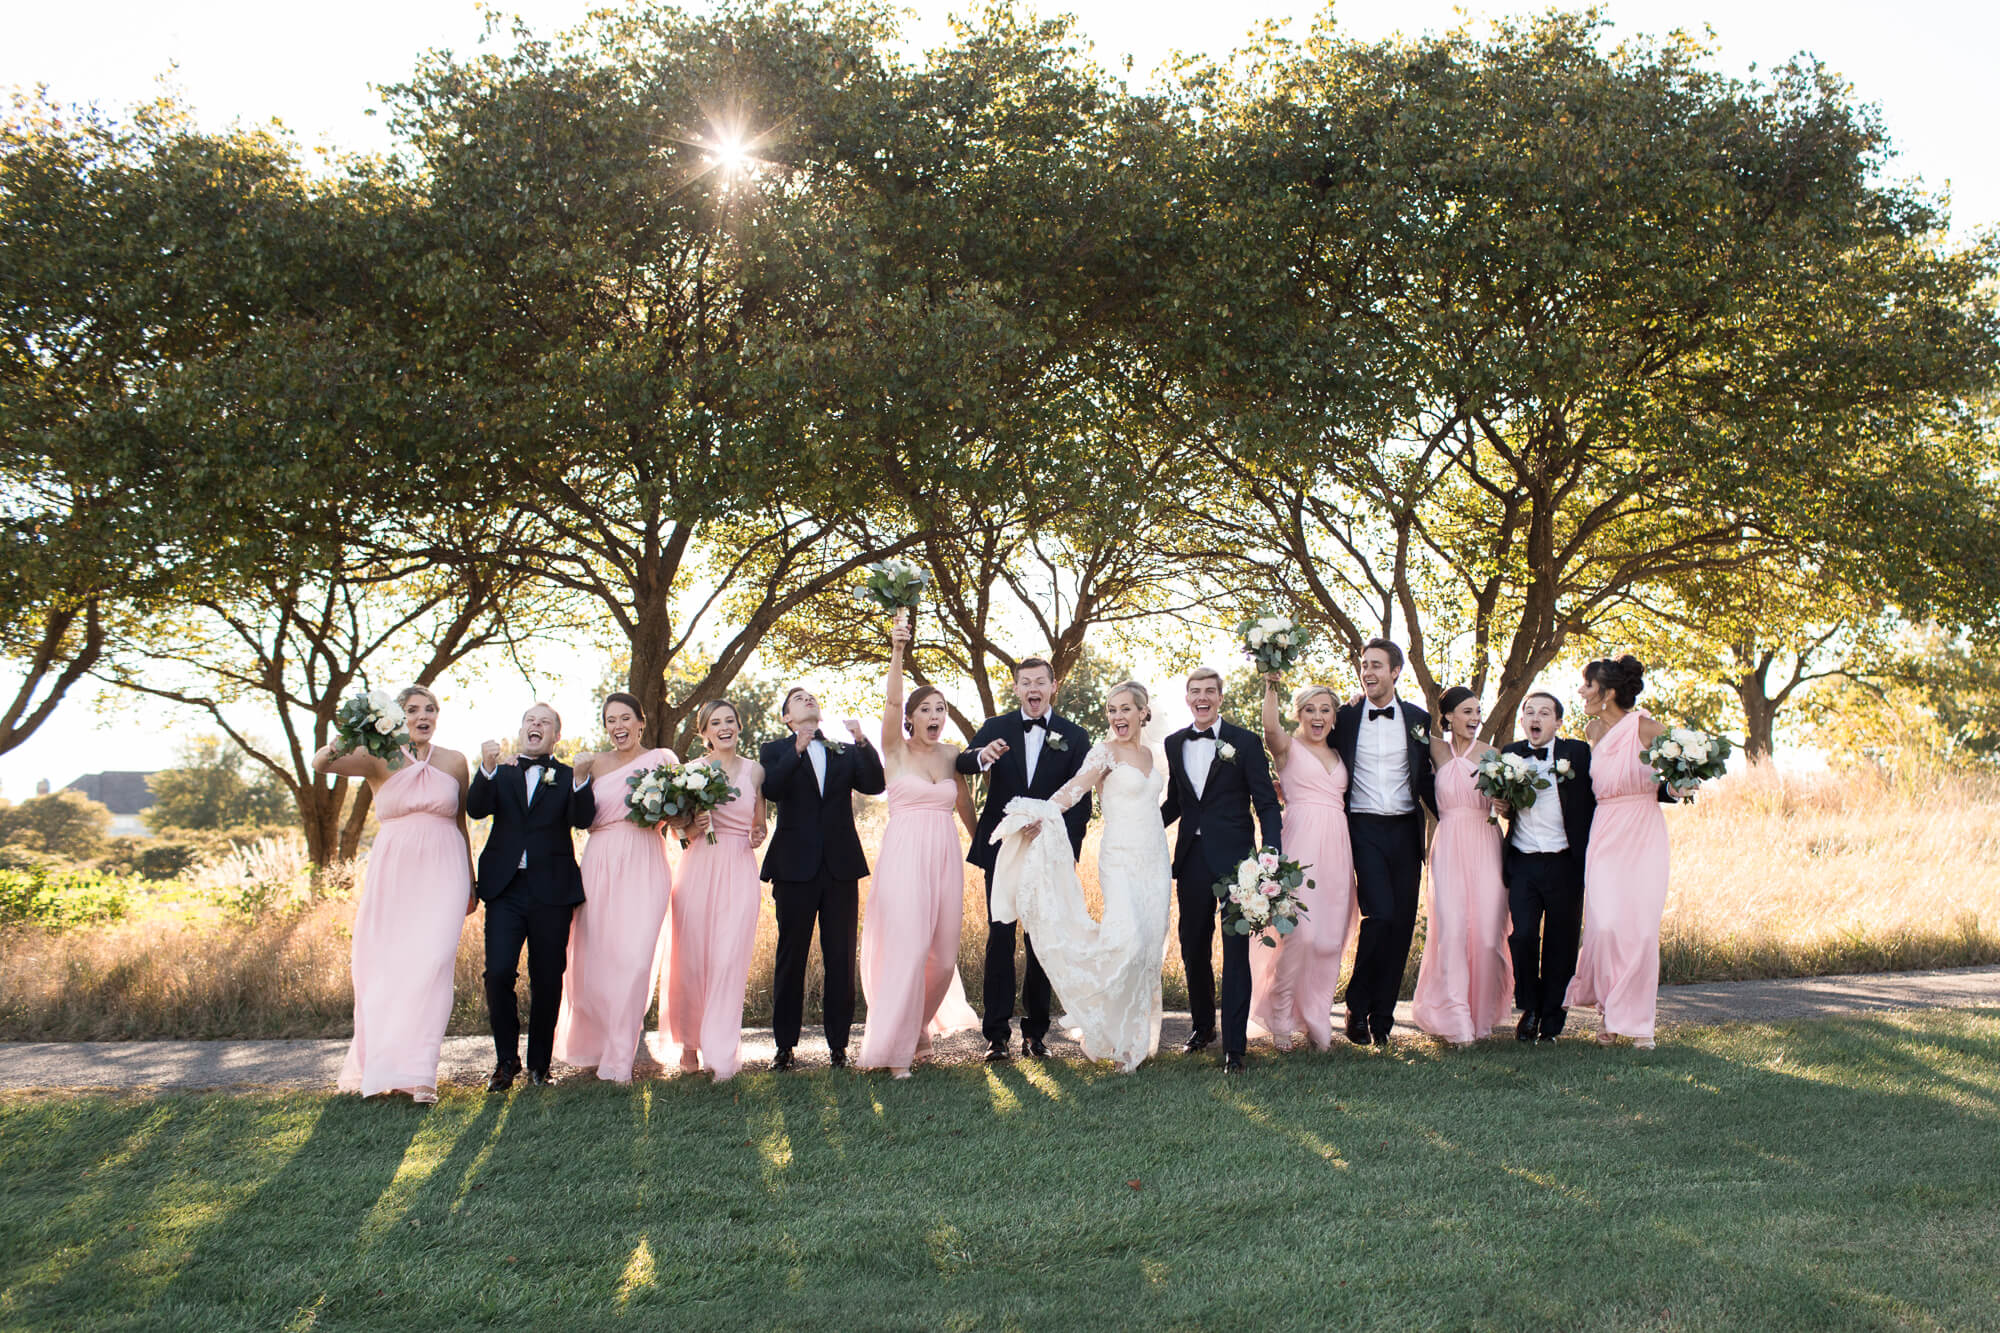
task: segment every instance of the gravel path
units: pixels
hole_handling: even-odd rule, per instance
[[[144,1041],[100,1043],[0,1043],[0,1090],[104,1088],[196,1089],[230,1087],[329,1088],[335,1080],[348,1043],[343,1039],[305,1040]],[[1715,1024],[1750,1021],[1780,1021],[1858,1013],[1933,1008],[2000,1007],[2000,966],[1939,971],[1705,984],[1662,988],[1659,1014],[1663,1024]],[[482,1084],[494,1061],[489,1039],[478,1036],[448,1037],[443,1048],[441,1082],[461,1086]],[[939,1059],[948,1063],[976,1061],[985,1045],[974,1031],[940,1042]],[[775,1050],[769,1028],[745,1030],[746,1067],[755,1071]],[[1186,1013],[1167,1014],[1162,1049],[1177,1046],[1189,1031]],[[826,1052],[812,1029],[797,1052],[801,1066],[825,1065]],[[1595,1016],[1579,1010],[1572,1015],[1572,1032],[1591,1032]],[[1051,1041],[1054,1056],[1081,1057],[1073,1043]],[[1406,1026],[1398,1028],[1399,1040],[1426,1040]],[[656,1052],[665,1048],[649,1033]],[[1398,1015],[1408,1024],[1407,1004]]]

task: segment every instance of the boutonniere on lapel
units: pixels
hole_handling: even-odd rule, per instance
[[[1067,753],[1070,747],[1068,742],[1062,734],[1052,728],[1047,728],[1045,734],[1044,744],[1046,748],[1058,753]]]
[[[1237,760],[1237,751],[1234,745],[1225,741],[1218,743],[1215,755],[1216,759],[1221,762],[1232,763]]]
[[[1419,745],[1428,747],[1434,743],[1430,734],[1424,726],[1417,725],[1410,728],[1410,734]]]
[[[837,755],[844,754],[850,747],[848,742],[839,741],[830,737],[820,737],[821,741],[828,755]]]
[[[1568,759],[1559,758],[1554,761],[1553,770],[1554,778],[1557,783],[1567,782],[1575,776],[1571,763]]]

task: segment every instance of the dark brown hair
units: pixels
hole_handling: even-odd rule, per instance
[[[1392,670],[1399,671],[1403,668],[1405,660],[1403,652],[1399,645],[1386,638],[1376,637],[1368,640],[1363,646],[1357,660],[1371,650],[1380,650],[1386,655],[1391,664]]]
[[[933,685],[920,685],[910,693],[906,699],[904,710],[904,721],[906,733],[914,735],[914,713],[919,706],[933,696],[942,698],[942,691]]]
[[[1444,720],[1466,701],[1477,697],[1473,691],[1463,686],[1455,686],[1444,691],[1439,700],[1439,719]]]
[[[1047,671],[1053,682],[1055,675],[1051,662],[1039,657],[1031,657],[1022,660],[1015,665],[1012,673],[1013,679],[1017,680],[1024,672],[1038,668]]]
[[[611,693],[606,696],[600,709],[600,720],[602,724],[604,712],[614,703],[621,703],[627,706],[642,724],[645,720],[645,713],[638,699],[630,693],[620,691]]]
[[[1530,700],[1539,698],[1548,700],[1554,708],[1559,721],[1564,717],[1565,712],[1563,704],[1555,695],[1546,691],[1535,691],[1527,695],[1523,700],[1523,704]]]
[[[1640,660],[1628,653],[1616,659],[1599,659],[1589,662],[1584,669],[1584,678],[1610,693],[1620,710],[1632,710],[1644,687],[1644,666]]]

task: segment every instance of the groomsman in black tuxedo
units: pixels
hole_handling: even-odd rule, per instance
[[[1428,737],[1431,721],[1428,711],[1399,699],[1395,689],[1405,661],[1399,646],[1383,638],[1365,644],[1357,666],[1364,697],[1337,710],[1331,742],[1349,771],[1347,809],[1361,919],[1353,969],[1345,996],[1347,1036],[1356,1044],[1386,1045],[1394,1022],[1394,1010],[1413,938],[1425,852],[1426,808],[1435,814],[1434,778]]]
[[[476,893],[486,903],[484,989],[498,1059],[487,1090],[505,1092],[522,1070],[519,1042],[520,1024],[515,989],[523,944],[527,948],[531,1011],[525,1067],[531,1084],[549,1084],[553,1037],[558,1018],[572,914],[585,897],[570,830],[589,827],[596,809],[588,779],[574,784],[571,768],[551,755],[562,734],[560,718],[547,704],[535,704],[523,715],[518,754],[512,763],[502,765],[498,741],[483,743],[480,769],[473,777],[466,797],[469,818],[494,820],[478,863]]]
[[[1512,925],[1510,940],[1518,1010],[1517,1039],[1555,1041],[1566,1023],[1564,996],[1576,967],[1583,910],[1585,855],[1596,802],[1590,774],[1591,748],[1586,742],[1557,736],[1564,709],[1554,695],[1538,692],[1525,698],[1518,713],[1526,739],[1506,746],[1503,752],[1527,757],[1552,786],[1539,792],[1533,806],[1516,810],[1496,801],[1496,809],[1510,817],[1503,853],[1503,879],[1507,889]]]
[[[1214,1042],[1217,1034],[1217,998],[1211,948],[1222,901],[1214,893],[1215,883],[1233,873],[1259,843],[1273,851],[1281,850],[1281,812],[1261,737],[1220,717],[1223,679],[1213,668],[1201,667],[1188,676],[1185,695],[1194,723],[1170,735],[1164,743],[1170,777],[1161,812],[1164,825],[1178,825],[1173,861],[1178,907],[1178,934],[1189,994],[1193,1030],[1182,1049],[1192,1054]],[[1244,1066],[1251,995],[1249,936],[1229,934],[1223,936],[1221,1028],[1225,1072],[1239,1073]]]
[[[1015,667],[1013,688],[1020,708],[985,721],[955,763],[963,775],[986,774],[988,787],[966,860],[984,871],[989,906],[998,848],[990,841],[1009,801],[1019,796],[1048,800],[1078,772],[1091,745],[1082,727],[1055,714],[1053,706],[1057,685],[1049,662],[1029,657]],[[1014,954],[1017,922],[992,922],[990,910],[984,972],[982,1032],[989,1044],[987,1061],[1008,1060],[1015,994]],[[1035,954],[1033,942],[1023,933],[1025,967],[1021,985],[1023,1055],[1047,1057],[1045,1039],[1051,1023],[1051,986]],[[1086,796],[1064,814],[1074,857],[1079,855],[1094,803]]]
[[[762,878],[771,883],[778,929],[773,987],[774,1070],[791,1069],[803,1019],[805,978],[816,922],[825,977],[822,1023],[833,1067],[845,1067],[854,1012],[859,880],[870,872],[854,822],[852,794],[880,795],[887,785],[883,763],[854,720],[847,721],[848,742],[828,738],[820,729],[820,703],[811,691],[800,685],[787,692],[780,715],[793,735],[761,746],[764,797],[777,805],[777,818],[762,867]]]

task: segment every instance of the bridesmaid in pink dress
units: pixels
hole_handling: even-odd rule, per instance
[[[1285,802],[1284,843],[1286,854],[1304,865],[1310,885],[1300,893],[1307,912],[1292,934],[1279,940],[1275,948],[1254,944],[1251,950],[1253,1023],[1271,1035],[1278,1050],[1290,1050],[1294,1033],[1302,1030],[1318,1050],[1331,1048],[1332,1014],[1344,953],[1357,913],[1345,800],[1349,774],[1329,742],[1338,702],[1330,688],[1310,685],[1292,700],[1297,732],[1286,732],[1279,715],[1278,673],[1267,673],[1263,707],[1264,739],[1275,760]]]
[[[1431,883],[1428,922],[1412,1013],[1421,1029],[1460,1046],[1485,1038],[1509,1016],[1512,984],[1508,902],[1502,876],[1502,845],[1499,827],[1488,823],[1491,801],[1476,785],[1478,757],[1488,748],[1478,738],[1482,710],[1478,697],[1465,687],[1452,687],[1438,701],[1447,735],[1432,742],[1438,819],[1430,861]]]
[[[726,699],[704,703],[695,718],[707,752],[704,762],[721,767],[738,795],[726,804],[690,820],[682,834],[688,841],[680,859],[680,877],[673,899],[666,991],[661,1017],[662,1034],[680,1047],[681,1071],[693,1074],[705,1065],[716,1083],[732,1077],[741,1066],[740,1039],[746,990],[762,897],[754,849],[763,843],[768,825],[761,764],[739,754],[740,719],[736,707]]]
[[[607,696],[600,717],[614,750],[578,756],[572,767],[577,785],[592,785],[596,808],[580,865],[586,899],[573,915],[563,996],[553,1046],[555,1059],[582,1068],[594,1068],[599,1079],[624,1083],[632,1081],[654,984],[656,949],[669,906],[672,880],[663,833],[626,820],[627,776],[635,771],[677,761],[671,750],[642,748],[644,716],[637,698],[622,692]]]
[[[857,1067],[890,1069],[894,1078],[907,1078],[912,1061],[929,1054],[933,1037],[979,1025],[966,999],[956,970],[964,896],[963,848],[952,822],[954,814],[969,832],[976,826],[970,795],[954,766],[960,747],[939,742],[949,712],[941,692],[922,685],[904,701],[903,660],[911,634],[903,611],[894,622],[881,735],[890,816],[873,873],[860,942],[860,968],[867,1013]]]
[[[331,743],[312,756],[313,771],[366,779],[374,796],[379,828],[362,875],[363,889],[353,926],[351,962],[354,997],[354,1035],[337,1082],[340,1090],[370,1096],[385,1092],[403,1092],[422,1105],[435,1103],[440,1049],[453,1004],[455,962],[464,920],[477,907],[464,807],[470,772],[464,755],[434,745],[439,702],[431,692],[417,685],[398,695],[410,741],[393,764],[363,752],[339,753]]]
[[[1643,663],[1629,655],[1587,664],[1581,692],[1592,747],[1591,778],[1597,799],[1585,861],[1584,923],[1576,971],[1564,1004],[1596,1006],[1602,1018],[1597,1040],[1607,1045],[1626,1035],[1641,1049],[1653,1049],[1659,969],[1659,934],[1669,878],[1669,839],[1660,804],[1663,788],[1639,752],[1666,729],[1635,705],[1643,686]]]

